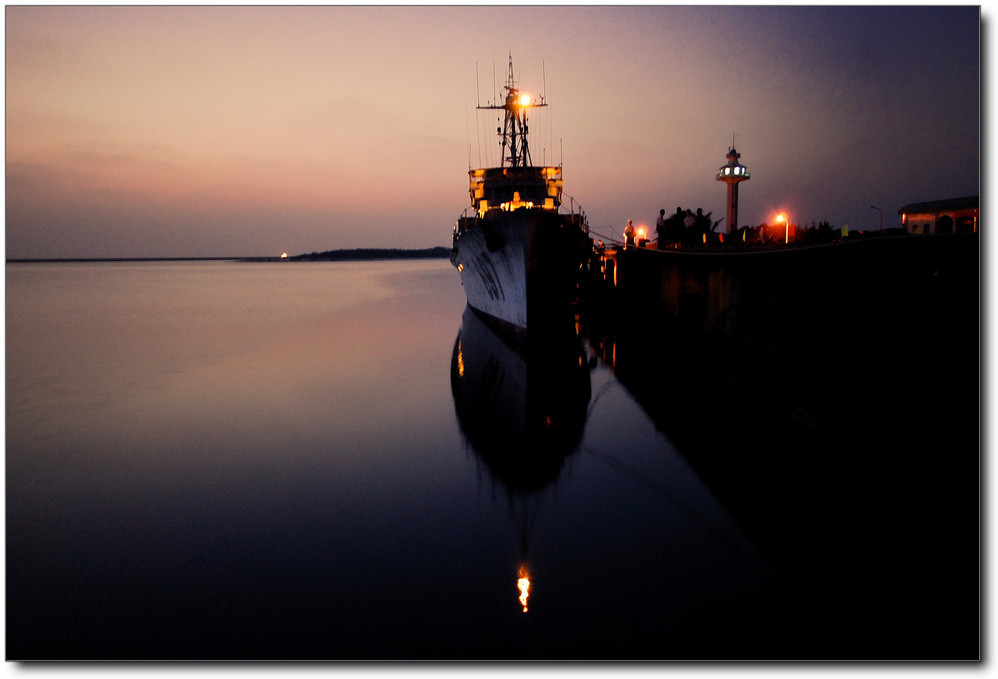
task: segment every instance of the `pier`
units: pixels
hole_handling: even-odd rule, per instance
[[[659,320],[688,336],[719,345],[759,350],[789,359],[817,345],[831,350],[855,347],[873,340],[873,331],[894,329],[942,316],[968,317],[977,325],[980,277],[979,266],[979,240],[977,234],[950,234],[941,236],[865,238],[819,245],[741,249],[712,248],[662,251],[645,248],[614,248],[606,253],[606,277],[599,281],[601,299],[621,312],[636,316],[660,316]],[[932,338],[945,345],[960,340],[955,335],[949,343],[945,337]],[[910,341],[915,337],[894,337]]]
[[[582,305],[592,335],[605,344],[604,357],[646,402],[649,411],[676,412],[674,382],[685,382],[708,407],[689,414],[692,419],[719,423],[739,421],[748,412],[766,421],[780,419],[806,424],[823,435],[917,417],[947,420],[947,436],[961,427],[960,435],[977,443],[980,421],[980,254],[978,233],[931,236],[873,237],[831,244],[770,249],[703,249],[690,251],[625,248],[609,250],[586,284]]]
[[[765,248],[711,248],[661,251],[645,248],[610,249],[588,283],[585,307],[602,322],[618,328],[637,329],[653,341],[675,346],[677,351],[726,368],[735,375],[788,373],[788,377],[817,372],[819,377],[833,377],[824,373],[873,357],[875,365],[908,360],[913,368],[943,364],[972,366],[975,377],[980,348],[980,254],[978,233],[931,236],[871,237],[820,245]],[[806,383],[793,385],[796,392],[821,391]],[[648,356],[651,361],[666,362],[666,356]]]
[[[637,248],[609,250],[581,300],[590,344],[759,548],[787,588],[790,603],[802,612],[860,610],[872,600],[895,616],[889,626],[879,619],[854,619],[848,628],[829,629],[856,659],[912,644],[973,653],[978,595],[981,441],[980,255],[978,234],[868,238],[825,245],[762,249],[671,251]],[[788,630],[804,658],[821,645],[805,630]],[[937,618],[951,621],[943,634],[933,623]]]

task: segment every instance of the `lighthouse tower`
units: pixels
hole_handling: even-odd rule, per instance
[[[740,155],[732,145],[727,154],[727,164],[721,167],[717,175],[717,180],[727,183],[728,187],[727,198],[727,211],[728,235],[734,234],[738,227],[737,223],[738,205],[738,183],[750,179],[748,169],[739,163]]]

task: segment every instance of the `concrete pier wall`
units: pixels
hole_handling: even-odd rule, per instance
[[[980,407],[981,357],[981,266],[978,234],[869,238],[823,246],[750,251],[663,251],[630,249],[611,254],[604,286],[593,283],[584,301],[591,334],[611,349],[614,368],[647,403],[649,411],[675,409],[668,401],[676,392],[723,409],[761,407],[752,417],[769,419],[779,410],[822,429],[837,428],[847,421],[855,424],[858,410],[875,417],[913,412],[928,417],[944,416],[973,437]]]
[[[868,238],[818,246],[764,250],[662,251],[636,248],[619,251],[613,256],[616,282],[609,281],[608,301],[620,312],[658,324],[690,341],[790,358],[819,351],[888,349],[900,342],[923,346],[926,352],[974,351],[979,319],[980,283],[980,258],[978,234],[955,234],[942,236]]]

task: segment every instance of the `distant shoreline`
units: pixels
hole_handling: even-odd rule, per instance
[[[81,258],[8,258],[5,263],[104,263],[127,262],[169,262],[218,261],[251,262],[308,261],[343,261],[436,258],[443,258],[449,256],[450,248],[440,247],[417,249],[399,249],[367,248],[334,250],[295,255],[286,257],[276,256],[244,257],[113,257],[101,258],[97,257]]]
[[[355,260],[388,259],[444,258],[450,255],[450,248],[439,246],[425,249],[384,249],[380,248],[332,250],[319,253],[315,252],[287,257],[287,259],[294,261],[332,261]]]

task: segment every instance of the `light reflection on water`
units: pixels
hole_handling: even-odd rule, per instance
[[[671,642],[660,639],[648,646],[646,636],[667,632],[675,640],[720,614],[720,608],[704,617],[699,603],[687,610],[682,597],[706,585],[700,595],[722,599],[728,615],[745,605],[767,611],[776,605],[773,575],[702,484],[619,385],[573,331],[533,334],[528,348],[511,343],[492,330],[470,309],[465,310],[452,361],[452,387],[459,424],[469,447],[493,487],[497,508],[505,508],[516,534],[518,558],[514,563],[522,612],[528,612],[528,593],[536,602],[529,610],[567,627],[588,646],[573,648],[580,655],[609,647],[641,649],[635,653],[665,653]],[[683,570],[704,558],[722,564],[719,580],[693,578]],[[621,613],[627,625],[615,628],[613,612]],[[556,532],[546,529],[553,520],[563,522]],[[675,558],[686,550],[696,558]],[[588,583],[576,579],[578,573],[592,579]],[[724,593],[734,577],[737,587]],[[543,584],[535,584],[534,572]]]
[[[446,260],[310,264],[211,263],[7,265],[7,548],[8,658],[260,658],[321,659],[398,658],[707,658],[768,656],[775,630],[786,630],[784,584],[707,486],[592,349],[576,337],[537,356],[517,353],[467,312],[458,278]],[[521,565],[529,571],[529,603],[518,587]]]
[[[120,643],[123,648],[172,656],[251,655],[289,647],[277,633],[275,645],[212,644],[209,637],[172,647],[154,615],[157,605],[181,617],[211,616],[212,605],[245,616],[294,606],[298,590],[363,581],[431,531],[427,518],[451,508],[447,489],[461,483],[463,458],[449,441],[454,435],[452,402],[447,388],[448,346],[460,314],[460,288],[439,261],[387,267],[368,264],[304,265],[274,264],[38,265],[8,267],[8,511],[11,546],[23,545],[24,562],[12,558],[9,573],[24,573],[23,601],[28,617],[66,616],[48,642],[77,654],[103,656],[102,643],[89,637],[110,626],[129,639],[146,627],[149,637]],[[29,576],[42,566],[77,584],[65,603],[51,611],[42,605],[52,584]],[[92,618],[71,619],[72,602],[85,609],[100,600]],[[265,575],[273,595],[249,585]],[[30,638],[44,656],[46,640],[33,633]],[[156,604],[150,609],[134,608],[142,599]],[[206,599],[196,594],[206,588],[214,592]]]

